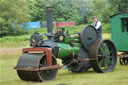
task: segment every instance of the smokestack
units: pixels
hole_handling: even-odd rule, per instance
[[[49,34],[53,35],[53,28],[52,15],[52,7],[47,7],[46,10],[46,15],[47,19],[46,17],[47,21],[47,29]]]

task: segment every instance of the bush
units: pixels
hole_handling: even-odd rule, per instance
[[[102,32],[105,33],[110,33],[110,24],[108,24],[102,23]]]
[[[83,25],[75,26],[67,26],[63,27],[66,29],[64,30],[69,30],[70,33],[75,33],[82,32],[80,31],[84,28],[85,24],[81,24]]]
[[[41,34],[46,33],[47,29],[43,28],[39,28],[41,29],[36,29],[26,30],[28,31],[24,34],[22,34],[18,35],[20,34],[16,35],[11,35],[10,37],[10,35],[2,37],[1,39],[0,37],[0,41],[1,43],[10,42],[20,42],[29,41],[31,35],[35,32],[39,32]]]

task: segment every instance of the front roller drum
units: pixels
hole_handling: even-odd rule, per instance
[[[91,47],[90,52],[90,57],[96,58],[94,59],[96,60],[92,60],[91,63],[92,66],[95,72],[96,71],[98,73],[102,73],[109,72],[113,71],[116,65],[117,61],[117,52],[116,48],[114,44],[111,40],[106,39],[104,40],[98,40],[94,41],[94,42]]]
[[[20,78],[21,79],[27,81],[38,81],[36,82],[41,81],[47,81],[53,79],[55,76],[56,78],[57,71],[58,71],[57,69],[49,70],[34,70],[35,69],[40,69],[42,67],[47,67],[46,56],[45,54],[32,54],[26,53],[22,55],[18,61],[17,66],[15,67],[20,68],[28,68],[28,69],[32,68],[33,70],[25,70],[20,69],[18,70],[17,68],[17,73]],[[52,65],[57,65],[57,63],[55,57],[52,57]]]

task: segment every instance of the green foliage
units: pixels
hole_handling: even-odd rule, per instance
[[[33,0],[35,1],[31,0],[28,0],[28,6],[30,10],[31,18],[32,21],[42,21],[40,22],[46,21],[46,17],[45,12],[46,7],[50,6],[53,7],[53,15],[54,21],[60,22],[64,21],[62,22],[67,21],[73,21],[77,23],[75,24],[79,24],[79,18],[80,20],[79,15],[79,5],[76,3],[72,1],[62,0],[35,0],[37,1]]]
[[[30,37],[29,35],[23,35],[21,36],[8,36],[1,38],[0,39],[1,44],[2,43],[9,42],[20,42],[29,41]]]
[[[86,15],[90,17],[88,17],[88,21],[90,24],[93,20],[93,18],[92,20],[93,16],[97,16],[99,20],[104,22],[104,20],[108,20],[109,18],[108,17],[104,18],[105,17],[101,15],[104,14],[105,10],[106,12],[106,7],[107,7],[105,2],[107,1],[103,0],[92,0],[88,3],[90,3],[90,6],[87,8],[89,8],[88,11],[88,15]],[[91,10],[90,11],[90,9],[91,9]]]
[[[110,24],[104,23],[102,23],[102,32],[105,33],[110,33]]]
[[[87,25],[81,24],[83,25],[75,26],[66,26],[65,28],[67,31],[68,29],[71,34],[73,33],[77,33],[82,31],[82,29]],[[110,33],[110,24],[108,23],[102,23],[102,32],[105,33]]]
[[[127,3],[128,5],[128,0],[108,0],[109,2],[107,3],[109,3],[111,7],[111,11],[112,10],[115,12],[121,12],[128,11],[128,7]],[[114,7],[113,8],[113,6],[114,6]]]
[[[24,34],[20,35],[7,36],[0,38],[0,42],[2,43],[9,42],[20,42],[29,41],[31,35],[35,32],[39,32],[41,34],[46,33],[47,29],[45,28],[39,28],[41,29],[36,29],[28,30],[28,32],[23,35]]]
[[[45,19],[45,8],[46,2],[45,4],[44,0],[28,0],[28,3],[27,4],[30,11],[31,19],[31,21],[41,21]]]
[[[81,32],[85,25],[83,23],[82,25],[76,26],[67,26],[63,27],[66,29],[64,30],[69,30],[69,34],[70,32],[71,34]]]
[[[103,23],[108,23],[109,25],[110,20],[110,16],[114,14],[119,12],[128,11],[128,4],[127,6],[128,0],[1,0],[0,3],[0,35],[3,34],[7,34],[11,35],[22,34],[27,33],[27,31],[19,26],[20,23],[24,23],[29,21],[38,21],[42,22],[46,21],[46,14],[45,16],[46,11],[46,7],[50,6],[53,7],[53,21],[58,22],[72,21],[76,22],[77,25],[88,23],[88,24],[92,24],[93,22],[92,18],[93,16],[97,16],[99,21],[100,20]],[[103,27],[103,31],[105,29],[105,31],[102,32],[108,32],[108,30],[109,26],[106,25],[104,26],[108,28],[104,28]],[[13,28],[12,23],[16,23],[16,27],[14,27]]]
[[[88,22],[91,23],[92,22],[92,18],[93,16],[97,16],[101,22],[102,21],[104,23],[110,23],[110,16],[117,13],[121,12],[128,11],[128,4],[127,6],[128,0],[89,0],[89,4],[87,16],[90,16],[88,18]]]
[[[21,32],[22,34],[25,30],[24,29],[20,29],[18,24],[23,23],[28,21],[30,16],[29,17],[29,12],[27,11],[29,11],[26,5],[26,0],[1,0],[0,3],[0,35],[3,34],[19,34]],[[17,28],[15,30],[12,26],[12,23],[15,23]]]

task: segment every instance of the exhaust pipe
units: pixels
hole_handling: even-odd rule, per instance
[[[46,10],[46,15],[47,19],[46,17],[47,21],[47,27],[48,35],[47,33],[48,40],[53,41],[54,41],[53,28],[52,15],[52,7],[47,7]]]
[[[46,15],[47,19],[46,17],[47,21],[47,28],[48,34],[54,35],[53,34],[53,28],[52,15],[52,7],[47,7],[46,10]]]

